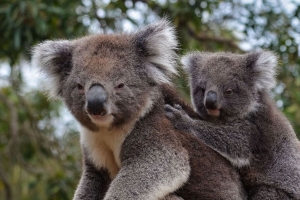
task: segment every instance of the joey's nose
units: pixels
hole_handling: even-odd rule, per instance
[[[217,93],[213,91],[208,91],[207,95],[206,93],[205,107],[208,109],[214,110],[217,109]]]
[[[87,93],[87,110],[89,114],[94,115],[103,116],[107,114],[107,96],[106,92],[102,86],[100,85],[92,85]]]

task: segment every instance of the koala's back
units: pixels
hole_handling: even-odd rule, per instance
[[[196,196],[201,196],[201,199],[247,199],[238,173],[233,167],[230,162],[206,145],[200,140],[196,138],[189,133],[181,132],[181,139],[183,142],[184,147],[188,150],[190,156],[191,172],[190,178],[187,183],[178,191],[179,196],[181,196],[185,199],[197,199]]]
[[[251,121],[258,127],[261,132],[260,140],[263,141],[255,148],[256,156],[252,162],[252,166],[243,170],[244,176],[242,177],[246,187],[253,188],[257,185],[270,185],[270,183],[277,188],[282,190],[296,199],[300,199],[300,143],[295,134],[291,125],[285,117],[276,107],[273,101],[265,93],[261,98],[262,104],[259,110],[251,117]]]

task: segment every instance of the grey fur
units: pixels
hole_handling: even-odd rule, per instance
[[[269,93],[271,88],[275,85],[276,65],[277,62],[276,57],[273,53],[265,51],[241,55],[229,53],[193,53],[186,56],[182,59],[185,69],[189,76],[192,100],[195,108],[201,117],[208,122],[192,119],[182,110],[170,107],[167,107],[169,117],[177,128],[193,132],[207,144],[229,160],[234,165],[240,168],[242,178],[245,186],[249,193],[249,199],[300,199],[300,144],[293,129],[288,121],[281,112],[279,112]],[[206,103],[207,95],[210,90],[217,94],[216,109],[209,112],[206,108]],[[211,114],[219,112],[219,115]]]
[[[236,199],[244,198],[243,190],[238,175],[228,162],[208,147],[200,147],[201,151],[192,151],[193,147],[186,141],[192,141],[199,146],[202,145],[198,139],[175,130],[165,116],[164,109],[164,96],[161,88],[163,84],[170,84],[170,80],[176,72],[174,65],[176,57],[175,51],[177,43],[173,28],[166,20],[162,20],[134,33],[128,34],[94,35],[70,41],[46,41],[36,46],[33,50],[33,64],[49,77],[48,82],[50,96],[61,98],[81,125],[81,142],[84,158],[84,165],[82,177],[74,196],[74,200],[83,199],[99,199],[112,200],[135,199],[139,200],[178,199],[194,199],[188,195],[195,195],[196,199],[206,196],[213,196],[217,199],[232,197]],[[88,112],[88,104],[95,101],[104,112],[96,116]],[[218,164],[211,166],[212,174],[202,174],[206,166],[210,166],[212,162]],[[98,98],[94,96],[96,89],[89,93],[94,86],[102,91],[102,97]],[[198,181],[200,186],[186,184],[188,180],[194,183]],[[203,167],[193,168],[198,160]],[[214,189],[216,184],[220,185],[218,189]],[[208,195],[206,191],[212,191]],[[200,183],[198,179],[203,179]]]

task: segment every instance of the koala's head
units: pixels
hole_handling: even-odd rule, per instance
[[[177,42],[174,29],[166,20],[162,20],[133,33],[123,34],[99,35],[93,35],[74,40],[46,41],[34,47],[33,51],[32,64],[40,69],[46,76],[45,80],[50,97],[58,98],[63,100],[71,112],[82,125],[92,130],[96,130],[100,127],[105,127],[121,125],[131,120],[136,120],[146,114],[159,96],[158,87],[163,84],[170,84],[170,79],[176,72],[175,66]]]
[[[202,118],[209,121],[226,121],[238,118],[241,118],[257,109],[259,105],[259,94],[263,92],[268,92],[275,86],[276,82],[275,77],[276,73],[277,59],[275,55],[268,51],[260,51],[241,55],[230,53],[201,53],[197,52],[186,55],[181,59],[185,70],[189,76],[192,100],[193,105]]]

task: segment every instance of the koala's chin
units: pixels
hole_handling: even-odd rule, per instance
[[[231,116],[227,113],[221,109],[216,110],[212,111],[206,111],[204,115],[203,114],[199,115],[206,121],[210,122],[217,123],[221,124],[236,119],[236,116]]]
[[[207,113],[204,118],[203,116],[203,119],[210,122],[218,122],[220,120],[220,116],[211,115]]]
[[[112,124],[114,117],[110,114],[108,114],[103,116],[99,115],[89,115],[89,117],[93,123],[99,127],[108,127]]]
[[[219,109],[214,110],[210,110],[204,107],[206,106],[202,105],[197,108],[197,111],[202,119],[206,121],[212,122],[216,122],[220,121],[221,118],[222,120],[222,111]]]
[[[207,109],[207,113],[212,117],[218,118],[220,115],[220,109],[216,109],[212,110],[213,109]]]

